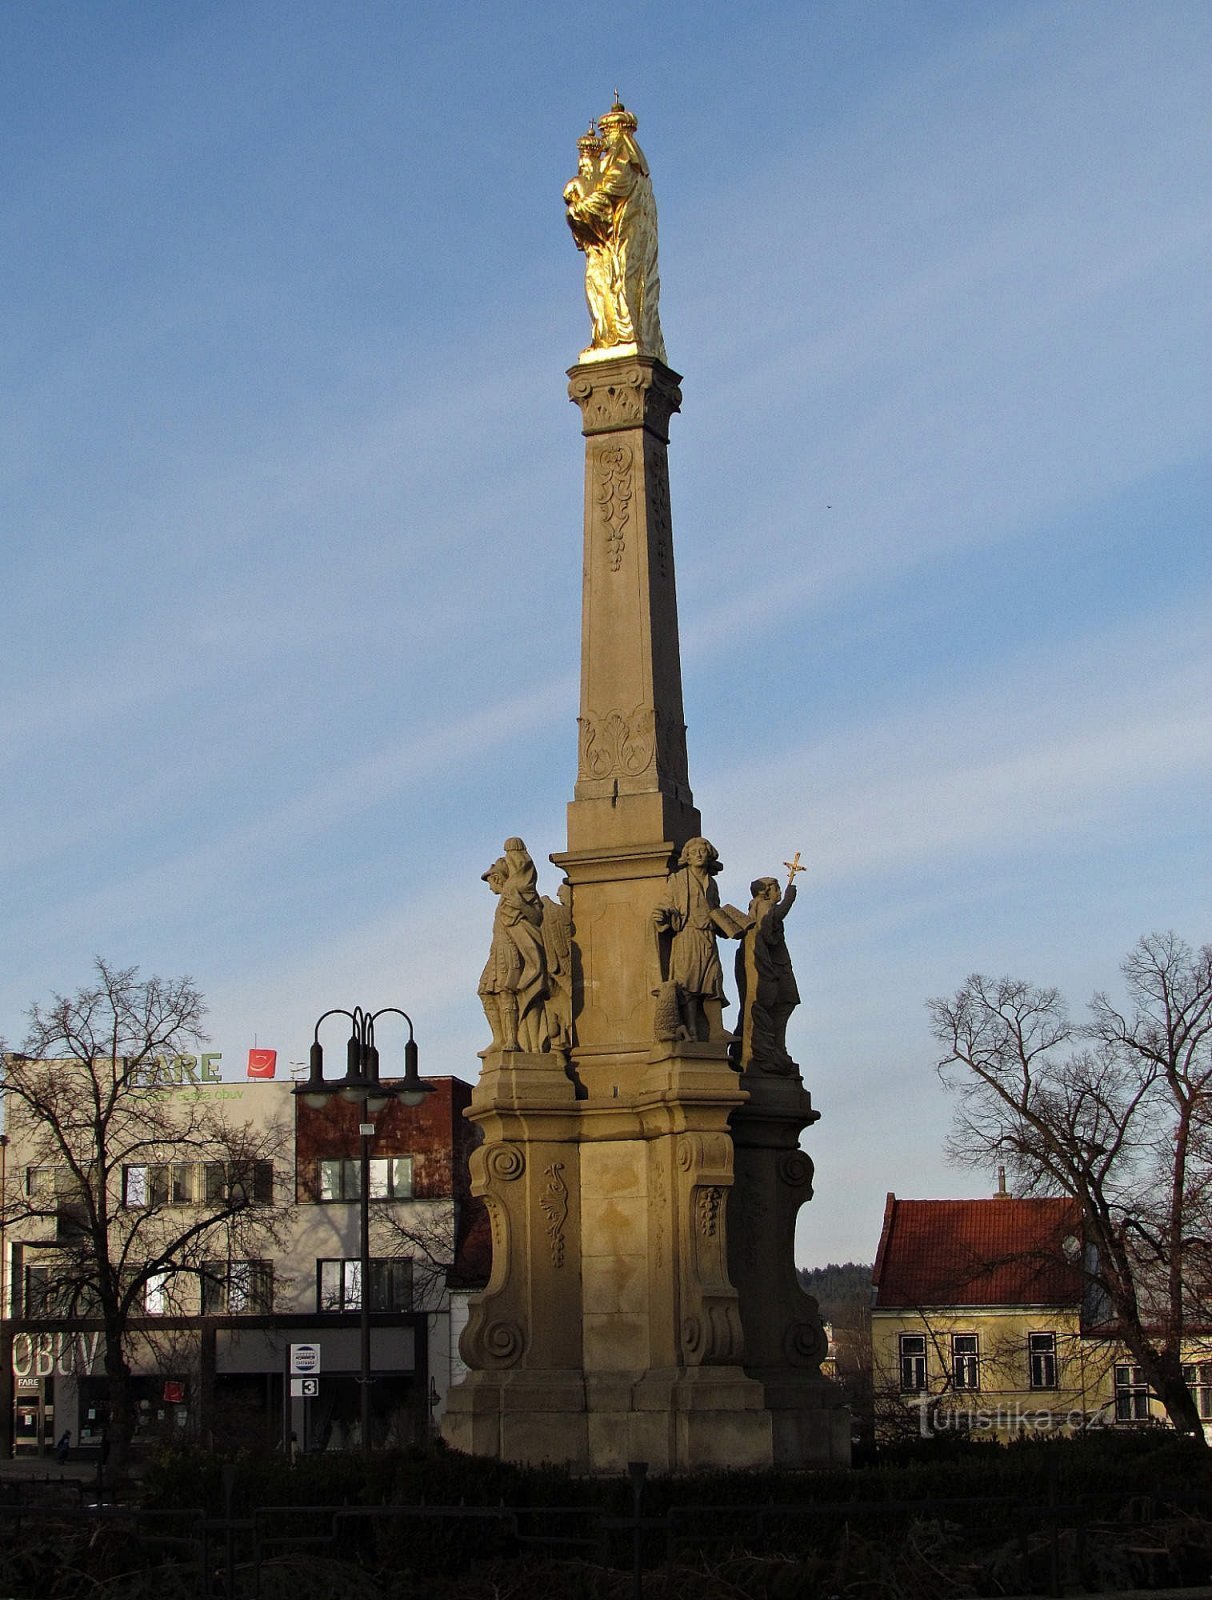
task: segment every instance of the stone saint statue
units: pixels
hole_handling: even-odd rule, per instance
[[[727,1038],[722,1021],[722,1007],[727,1004],[723,991],[722,970],[716,942],[718,936],[739,937],[746,923],[732,907],[722,907],[714,878],[723,866],[713,844],[702,837],[689,839],[681,852],[677,869],[667,877],[664,899],[652,912],[661,956],[662,989],[667,995],[669,983],[674,985],[686,1038],[695,1041]],[[663,994],[658,993],[659,1006],[664,1003]],[[657,1031],[668,1034],[660,1025]]]
[[[572,959],[571,886],[566,880],[559,888],[557,902],[546,896],[542,899],[542,935],[546,963],[547,985],[547,1027],[552,1049],[566,1051],[572,1047]]]
[[[786,1049],[786,1028],[791,1013],[801,1001],[785,940],[784,921],[796,897],[794,877],[783,892],[776,877],[760,877],[751,884],[750,922],[736,957],[736,977],[742,1016],[739,1055],[741,1068],[782,1075],[794,1074],[796,1066]]]
[[[540,1052],[550,1049],[550,1039],[545,1019],[546,969],[542,929],[543,911],[536,885],[536,868],[522,840],[513,837],[505,842],[504,852],[482,876],[499,900],[494,914],[490,953],[477,989],[493,1034],[490,1050]]]
[[[609,355],[642,354],[666,361],[658,307],[657,216],[647,161],[634,137],[638,119],[616,99],[612,109],[599,119],[600,138],[595,137],[592,129],[578,141],[579,172],[564,189],[567,220],[578,248],[586,254],[586,293],[591,319],[591,342],[581,359],[599,359]]]

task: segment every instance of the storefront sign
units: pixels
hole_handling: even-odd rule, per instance
[[[290,1344],[290,1376],[318,1376],[321,1371],[321,1351],[319,1343]]]
[[[100,1332],[86,1333],[49,1332],[33,1333],[19,1332],[13,1335],[11,1363],[13,1374],[19,1379],[92,1374],[101,1338]]]
[[[191,1054],[182,1054],[171,1057],[157,1057],[143,1063],[132,1073],[133,1080],[140,1086],[150,1088],[165,1088],[177,1086],[196,1086],[222,1083],[222,1077],[218,1065],[222,1058],[221,1052],[209,1052],[197,1057]]]

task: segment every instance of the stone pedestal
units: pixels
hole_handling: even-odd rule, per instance
[[[568,817],[568,849],[551,857],[571,885],[573,1046],[570,1054],[489,1054],[468,1113],[484,1134],[472,1162],[473,1189],[488,1205],[493,1239],[492,1279],[472,1306],[461,1348],[472,1374],[451,1393],[443,1430],[456,1447],[517,1460],[565,1462],[583,1471],[621,1471],[634,1459],[658,1471],[848,1460],[849,1430],[835,1390],[818,1372],[824,1344],[812,1302],[798,1290],[793,1263],[794,1214],[810,1192],[811,1163],[798,1149],[798,1132],[816,1116],[798,1078],[744,1082],[729,1058],[729,1037],[686,1038],[686,1029],[657,1027],[657,993],[663,978],[655,915],[684,844],[702,831],[688,781],[667,464],[668,423],[680,404],[679,377],[658,360],[634,355],[582,364],[571,371],[570,396],[580,407],[586,444],[583,618],[578,773]]]

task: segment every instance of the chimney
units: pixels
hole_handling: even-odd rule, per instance
[[[1006,1186],[1006,1177],[1004,1165],[999,1165],[997,1172],[997,1181],[998,1185],[997,1189],[996,1198],[1001,1199],[1005,1199],[1010,1198]]]

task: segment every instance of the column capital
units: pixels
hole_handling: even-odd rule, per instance
[[[669,419],[681,406],[680,376],[654,358],[638,356],[581,363],[569,370],[569,398],[581,408],[583,433],[586,437],[642,427],[667,445]]]

